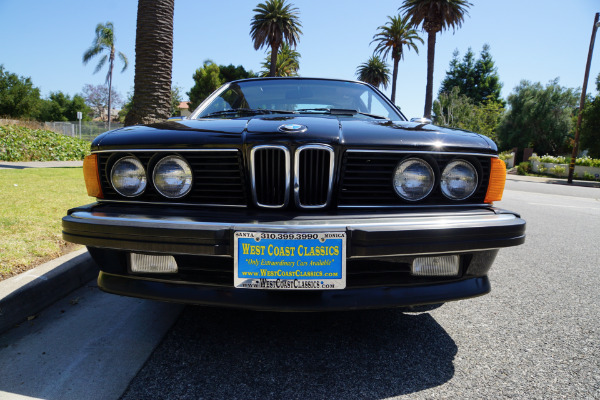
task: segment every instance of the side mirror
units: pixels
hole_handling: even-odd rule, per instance
[[[431,124],[432,122],[432,120],[424,117],[421,117],[417,118],[412,118],[411,117],[410,122],[414,122],[422,124]]]

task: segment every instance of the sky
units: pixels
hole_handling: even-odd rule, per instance
[[[600,0],[470,0],[473,5],[461,28],[437,34],[434,82],[435,97],[455,49],[463,55],[470,46],[477,56],[485,43],[489,44],[503,86],[502,95],[505,99],[522,80],[545,83],[558,77],[561,85],[576,88],[582,85],[595,12],[600,12]],[[85,84],[104,84],[106,70],[93,74],[97,60],[83,66],[82,55],[92,43],[96,24],[111,21],[115,25],[116,48],[129,58],[130,66],[123,74],[118,63],[112,84],[124,99],[133,91],[137,5],[136,0],[0,0],[0,62],[6,70],[31,79],[45,97],[51,92],[60,91],[72,95],[80,93]],[[297,50],[301,54],[299,75],[307,77],[356,79],[356,69],[372,55],[375,45],[370,43],[379,26],[387,23],[387,16],[396,15],[403,0],[290,0],[299,9],[303,32]],[[252,11],[260,0],[237,0],[211,1],[175,0],[174,32],[173,84],[182,88],[184,95],[194,84],[192,74],[207,58],[224,65],[233,64],[258,72],[266,55],[266,49],[255,51],[249,34]],[[419,45],[419,55],[410,50],[400,64],[396,103],[408,118],[422,116],[425,96],[427,48]],[[595,94],[595,77],[600,73],[600,45],[593,56],[588,91]],[[383,90],[390,97],[391,89]],[[420,34],[426,42],[426,32]]]

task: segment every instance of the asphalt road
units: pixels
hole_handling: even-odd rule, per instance
[[[600,189],[508,181],[504,200],[498,206],[520,212],[528,223],[526,245],[501,250],[491,274],[492,293],[475,299],[450,303],[426,313],[406,314],[396,310],[308,314],[276,314],[186,307],[178,320],[132,382],[122,399],[197,399],[201,398],[252,399],[375,399],[403,397],[414,399],[450,398],[541,398],[600,398],[600,212]]]
[[[301,314],[264,313],[196,307],[185,307],[103,294],[92,283],[55,304],[30,321],[0,337],[0,398],[94,399],[139,399],[264,398],[287,399],[482,398],[571,399],[600,398],[600,250],[600,189],[572,187],[509,180],[504,200],[496,205],[520,212],[528,223],[526,245],[501,250],[490,275],[493,292],[483,297],[446,304],[428,312],[408,314],[395,310]]]

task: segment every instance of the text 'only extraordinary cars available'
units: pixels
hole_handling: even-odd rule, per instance
[[[474,133],[438,127],[424,122],[409,122],[380,91],[362,82],[300,78],[260,78],[228,82],[205,100],[188,119],[124,128],[104,133],[92,142],[92,154],[85,159],[84,172],[88,194],[98,200],[92,204],[71,209],[63,220],[63,237],[69,241],[86,245],[100,267],[99,286],[110,293],[178,302],[268,310],[304,311],[373,308],[439,303],[482,295],[491,289],[487,275],[499,249],[525,242],[525,222],[516,213],[496,208],[492,202],[501,200],[506,176],[505,164],[497,157],[497,147],[490,139]]]

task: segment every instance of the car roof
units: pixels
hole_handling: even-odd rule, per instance
[[[266,80],[264,81],[273,80],[318,80],[329,81],[346,82],[362,84],[372,86],[365,82],[356,80],[341,79],[335,78],[310,77],[309,77],[256,77],[252,78],[248,78],[231,81],[230,83],[235,83],[249,81],[257,81]]]

